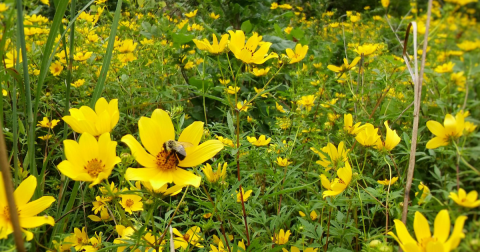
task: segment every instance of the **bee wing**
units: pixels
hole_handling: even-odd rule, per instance
[[[182,142],[178,141],[177,143],[181,145],[185,148],[193,147],[194,145],[192,143],[186,142]]]

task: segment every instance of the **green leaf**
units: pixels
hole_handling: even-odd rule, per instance
[[[173,33],[172,35],[172,39],[175,44],[182,45],[187,43],[191,41],[192,41],[195,36],[196,35],[191,34],[179,33]]]
[[[235,128],[233,123],[233,119],[231,114],[230,111],[228,111],[227,116],[227,121],[228,127],[230,131],[231,136],[234,136],[235,134]]]
[[[298,28],[294,29],[290,32],[290,36],[291,35],[297,39],[302,39],[304,35],[304,31],[301,29],[296,29]]]
[[[284,51],[288,48],[289,48],[293,49],[295,46],[295,42],[288,40],[283,39],[276,36],[266,35],[263,36],[263,41],[270,42],[272,43],[271,48],[278,51]]]
[[[250,21],[248,20],[246,21],[244,21],[241,26],[241,30],[242,30],[246,33],[244,34],[250,33],[253,27]]]
[[[194,76],[194,77],[189,78],[189,84],[197,88],[197,89],[202,91],[202,93],[204,93],[213,86],[213,82],[210,80],[203,80],[198,77]]]

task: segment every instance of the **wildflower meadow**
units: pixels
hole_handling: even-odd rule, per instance
[[[480,133],[480,84],[480,3],[475,0],[318,0],[314,1],[236,0],[1,0],[0,5],[0,125],[0,251],[98,252],[102,251],[229,252],[328,252],[425,252],[480,251]]]

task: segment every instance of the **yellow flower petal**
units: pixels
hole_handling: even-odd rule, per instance
[[[175,138],[165,140],[162,136],[163,132],[162,132],[159,124],[154,120],[150,118],[146,117],[141,117],[138,123],[139,135],[142,143],[149,153],[155,156],[163,149],[163,143],[169,140],[174,140]]]
[[[441,210],[437,215],[434,222],[434,235],[438,240],[438,241],[442,243],[446,242],[447,239],[450,233],[450,218],[447,210]]]
[[[14,193],[15,201],[17,205],[17,207],[22,207],[27,204],[27,203],[32,197],[35,191],[35,189],[37,185],[37,178],[31,175],[23,181],[20,184],[16,189]]]
[[[420,240],[430,238],[432,237],[429,225],[427,220],[424,216],[424,215],[417,211],[415,212],[414,223],[414,229],[415,235],[417,240],[422,241]],[[450,225],[449,221],[446,225]]]
[[[170,117],[166,111],[160,109],[156,109],[152,114],[151,119],[152,119],[157,122],[157,123],[160,127],[161,136],[160,137],[160,144],[162,144],[167,141],[170,140],[175,140],[175,132],[173,124]]]
[[[42,197],[26,204],[21,207],[18,207],[19,211],[20,212],[22,216],[34,216],[45,210],[47,208],[54,202],[55,202],[55,198],[51,196],[44,196]]]
[[[137,140],[131,135],[127,135],[123,137],[122,137],[121,141],[126,144],[130,149],[132,154],[135,158],[138,163],[145,167],[147,167],[152,168],[157,166],[156,163],[156,158],[152,155],[147,153],[145,150]]]
[[[204,162],[216,155],[219,151],[223,149],[224,146],[221,141],[217,140],[208,140],[197,147],[191,152],[189,152],[185,159],[180,161],[178,165],[178,166],[183,167],[191,167],[199,165]]]
[[[203,131],[204,123],[199,121],[196,121],[184,129],[181,134],[178,140],[178,141],[183,142],[187,142],[193,144],[195,147],[199,144],[201,139],[203,135]]]
[[[50,216],[35,216],[31,217],[20,217],[19,219],[21,227],[26,228],[33,228],[41,226],[45,224],[50,224],[48,225],[54,226],[55,224],[55,220]]]
[[[426,147],[428,149],[434,149],[442,146],[446,146],[450,143],[449,142],[444,140],[444,138],[439,137],[435,137],[433,138],[427,142]]]

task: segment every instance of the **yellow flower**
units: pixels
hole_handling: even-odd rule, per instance
[[[337,170],[337,175],[338,177],[331,181],[329,181],[327,177],[323,174],[320,175],[322,186],[328,190],[323,192],[323,198],[339,195],[341,193],[346,189],[350,182],[352,178],[352,170],[350,164],[347,162],[345,162],[345,167],[341,168]]]
[[[125,210],[127,212],[131,214],[132,214],[133,211],[143,211],[143,203],[141,202],[142,198],[142,197],[137,195],[131,194],[120,194],[121,199],[122,199],[120,203]]]
[[[310,214],[311,221],[312,220],[316,220],[318,217],[318,215],[313,209]],[[299,214],[301,217],[305,217],[306,216],[304,212],[300,211],[299,210]]]
[[[0,12],[6,12],[4,11],[8,10],[9,6],[8,6],[4,3],[0,3]]]
[[[480,206],[480,200],[478,200],[478,194],[476,190],[471,191],[467,194],[465,190],[461,188],[460,188],[457,194],[453,192],[450,192],[449,197],[450,198],[456,203],[461,206],[469,208],[474,208]]]
[[[276,108],[279,112],[284,113],[286,113],[286,110],[285,112],[284,107],[279,104],[278,103],[277,101],[276,104]]]
[[[72,82],[72,86],[76,87],[77,88],[81,86],[85,83],[85,79],[79,79],[73,83]]]
[[[85,61],[91,57],[93,53],[94,52],[79,52],[74,55],[74,60],[77,61],[81,61],[79,62]]]
[[[16,50],[12,50],[14,51],[10,51],[6,53],[5,58],[6,56],[5,60],[6,68],[12,68],[16,65],[21,63],[22,61],[22,54],[21,49],[18,55]],[[18,59],[18,63],[17,61]]]
[[[289,4],[281,4],[283,5],[278,5],[279,8],[287,10],[288,9],[292,9],[292,6]]]
[[[251,137],[247,136],[247,140],[252,144],[256,146],[264,146],[269,144],[271,140],[271,138],[266,139],[266,137],[265,135],[261,135],[258,139],[258,141],[256,137]]]
[[[385,150],[390,151],[398,145],[401,140],[401,139],[396,132],[396,130],[390,130],[392,129],[388,126],[388,122],[386,120],[384,123],[386,131],[387,131],[385,140],[384,142],[379,139],[376,143],[376,148],[379,150]]]
[[[388,0],[381,0],[381,3],[384,8],[387,8],[389,5],[390,1]]]
[[[332,169],[336,170],[339,168],[344,167],[346,162],[348,162],[348,158],[347,154],[349,150],[345,148],[344,143],[345,142],[341,141],[338,146],[338,150],[332,143],[328,143],[326,146],[321,149],[321,152],[316,149],[312,147],[311,150],[320,156],[321,160],[315,162],[323,167],[328,171]],[[328,157],[324,155],[326,153]]]
[[[267,74],[271,68],[269,67],[267,67],[263,69],[255,68],[253,68],[252,73],[257,77],[263,76],[267,75]]]
[[[306,95],[308,96],[303,96],[302,95],[301,100],[297,101],[297,105],[301,106],[299,107],[304,107],[307,111],[311,111],[312,108],[317,97],[314,95]]]
[[[100,183],[103,179],[107,179],[110,175],[115,165],[121,162],[120,158],[116,156],[116,147],[117,143],[115,141],[111,141],[109,132],[102,134],[98,139],[86,132],[81,135],[78,143],[73,140],[65,140],[64,143],[66,160],[62,161],[57,167],[61,173],[70,178],[77,181],[83,181],[92,182],[90,187]]]
[[[72,246],[76,248],[75,249],[76,251],[80,251],[84,249],[84,248],[88,243],[88,236],[86,232],[85,228],[84,226],[80,232],[80,229],[78,228],[74,228],[74,233],[72,236],[73,240],[72,238],[73,243]]]
[[[206,164],[204,168],[202,168],[202,170],[205,175],[207,179],[210,183],[215,183],[219,181],[220,180],[224,180],[226,176],[227,169],[227,165],[229,165],[225,162],[224,164],[223,162],[223,169],[221,163],[219,163],[216,171],[214,172],[210,164]]]
[[[275,57],[275,55],[270,55],[266,57],[265,56],[268,52],[269,49],[272,44],[270,42],[266,42],[260,43],[262,39],[257,33],[254,33],[252,37],[251,36],[245,44],[245,33],[241,30],[236,30],[235,32],[230,30],[229,32],[231,37],[229,45],[230,50],[234,53],[235,57],[240,60],[247,64],[263,64],[267,60]],[[260,47],[257,51],[257,48],[260,44]]]
[[[219,79],[219,81],[222,85],[226,85],[230,83],[230,80],[229,79],[223,80],[225,79]]]
[[[228,251],[223,244],[224,243],[220,240],[218,244],[218,248],[212,244],[210,244],[210,246],[212,250],[209,251],[212,252],[226,252]]]
[[[306,248],[306,249],[302,251],[304,252],[317,252],[318,250],[318,248]],[[301,250],[294,246],[293,247],[292,245],[291,250],[290,252],[301,252]],[[284,248],[282,248],[282,251],[284,252],[288,252],[288,250]]]
[[[325,108],[330,108],[332,104],[333,105],[336,104],[337,100],[338,102],[338,98],[335,98],[331,100],[326,102],[327,103],[322,103],[321,106]]]
[[[212,213],[207,213],[202,216],[202,217],[206,219],[209,219],[212,215]]]
[[[348,71],[357,65],[358,61],[362,58],[359,57],[357,57],[352,61],[353,62],[349,64],[347,59],[345,57],[344,60],[344,64],[338,67],[339,66],[332,65],[328,65],[327,68],[332,71],[337,73],[344,72]]]
[[[118,99],[112,99],[109,104],[103,96],[96,102],[95,107],[95,111],[87,106],[83,106],[79,109],[73,108],[69,110],[71,116],[65,116],[61,118],[76,132],[81,134],[87,132],[96,137],[97,137],[104,133],[109,132],[115,127],[119,120]]]
[[[464,130],[467,134],[470,133],[474,132],[476,129],[477,125],[471,122],[468,122],[468,121],[464,123]]]
[[[206,51],[207,51],[212,54],[218,54],[223,53],[228,42],[228,39],[229,35],[224,33],[221,37],[221,39],[219,43],[218,40],[215,34],[212,34],[213,40],[211,45],[210,43],[206,38],[202,40],[193,39],[193,41],[199,50]]]
[[[451,80],[457,85],[457,90],[459,91],[463,91],[465,90],[466,78],[464,75],[464,71],[460,71],[462,72],[453,73],[451,74],[450,79]]]
[[[243,188],[242,186],[242,188],[243,200],[245,203],[251,195],[253,191],[251,190],[249,190],[245,192]],[[237,191],[236,190],[237,194],[237,203],[240,203],[241,201],[241,194]]]
[[[215,20],[219,18],[220,16],[218,13],[217,15],[213,12],[211,12],[210,15],[211,18]]]
[[[164,196],[172,196],[176,195],[181,192],[184,186],[185,185],[176,185],[169,187],[168,188],[168,184],[165,184],[161,187],[155,190],[153,188],[150,182],[148,181],[141,181],[141,183],[149,192],[157,194],[160,194]]]
[[[50,139],[53,135],[52,134],[48,134],[43,136],[37,137],[40,139],[45,141]]]
[[[62,64],[58,61],[54,62],[53,62],[50,67],[50,72],[51,72],[53,76],[59,76],[61,73],[63,69],[63,68]]]
[[[287,230],[286,232],[282,229],[281,229],[278,234],[274,234],[274,237],[272,237],[272,241],[274,241],[276,245],[277,244],[281,245],[287,243],[291,234],[290,230]]]
[[[381,138],[378,134],[378,128],[374,128],[374,126],[368,123],[367,123],[363,126],[365,126],[362,130],[358,132],[356,137],[355,138],[361,145],[366,146],[372,146],[376,144],[376,142]]]
[[[181,147],[184,151],[186,155],[182,158],[177,155],[174,150],[167,150],[165,147],[168,141],[175,141],[175,130],[172,122],[167,112],[157,108],[152,114],[151,118],[145,117],[141,117],[138,123],[140,139],[146,151],[142,146],[131,134],[127,135],[123,137],[121,141],[127,144],[138,163],[146,168],[127,168],[125,176],[127,180],[149,181],[155,191],[168,183],[174,183],[178,185],[191,185],[196,187],[200,187],[201,178],[183,168],[196,166],[208,160],[218,153],[223,148],[223,144],[217,140],[209,140],[199,145],[201,139],[203,135],[203,122],[195,122],[185,128],[178,139],[179,143],[188,143],[189,147]]]
[[[423,192],[422,193],[418,202],[419,206],[420,205],[424,203],[425,203],[426,197],[430,194],[430,190],[427,186],[422,183],[424,182],[420,182],[420,184],[418,185],[418,189]],[[420,193],[418,192],[416,192],[415,195],[416,196]]]
[[[236,94],[240,89],[240,87],[236,87],[230,86],[226,89],[225,89],[228,94]]]
[[[225,146],[228,146],[233,148],[234,146],[233,141],[227,138],[225,138],[221,136],[215,136],[218,140],[222,142]]]
[[[241,112],[247,112],[248,110],[251,106],[245,99],[243,102],[239,101],[238,103],[237,101],[237,109]]]
[[[289,26],[284,29],[285,33],[290,34],[293,29],[293,27]]]
[[[55,120],[49,121],[50,120],[46,117],[43,117],[43,120],[38,122],[37,126],[53,129],[58,123],[59,122],[61,121],[59,120],[53,119]]]
[[[44,215],[42,216],[36,216],[50,206],[55,200],[55,198],[51,196],[44,196],[31,202],[29,202],[33,195],[37,186],[37,180],[34,176],[30,176],[20,183],[20,184],[15,190],[14,194],[19,220],[20,226],[26,235],[26,240],[29,241],[33,238],[33,233],[24,229],[31,228],[35,228],[47,224],[54,226],[55,222],[51,216]],[[6,239],[13,231],[12,223],[11,223],[8,203],[6,197],[4,182],[1,177],[2,175],[0,172],[0,239]]]
[[[365,57],[366,56],[370,55],[374,53],[378,47],[378,44],[365,44],[361,46],[359,46],[354,50],[357,54],[361,55],[362,53]]]
[[[180,233],[176,228],[173,228],[173,232],[177,237],[174,238],[174,245],[175,249],[181,247],[185,250],[188,246],[190,244],[199,248],[203,248],[205,246],[202,246],[199,242],[203,241],[203,239],[200,235],[201,231],[201,228],[197,226],[193,226],[184,234]]]
[[[198,9],[197,9],[193,11],[185,14],[186,17],[191,18],[195,17],[197,13]]]
[[[2,89],[2,94],[3,96],[7,96],[8,95],[8,91],[4,89]]]
[[[445,115],[444,123],[443,127],[439,122],[431,120],[427,122],[427,128],[436,136],[427,142],[426,148],[430,149],[434,149],[443,146],[447,146],[450,142],[455,140],[462,136],[463,134],[465,123],[463,114],[457,113],[456,117],[454,117],[450,114]]]
[[[357,13],[357,15],[351,15],[350,17],[350,21],[353,23],[358,22],[361,18],[360,13]]]
[[[270,9],[274,10],[272,9],[277,9],[278,7],[278,3],[274,2],[271,4],[271,5]]]
[[[262,89],[258,89],[255,87],[254,86],[254,91],[258,94],[262,93],[264,91],[263,87]],[[266,93],[264,93],[260,95],[261,97],[266,98],[268,97],[268,92]]]
[[[136,48],[138,44],[139,43],[134,43],[132,39],[127,39],[125,40],[124,40],[118,48],[117,47],[118,52],[122,53],[126,53],[133,52]]]
[[[476,42],[472,41],[470,41],[466,40],[459,44],[456,45],[463,51],[467,51],[466,52],[474,50],[478,48],[478,44]]]
[[[453,71],[453,66],[454,68],[455,64],[451,62],[450,62],[437,66],[434,70],[435,72],[440,73],[448,73]]]
[[[395,219],[394,221],[397,234],[396,236],[392,231],[387,234],[391,236],[398,242],[400,247],[406,252],[432,252],[437,251],[448,252],[458,247],[460,240],[466,237],[462,230],[463,230],[464,223],[467,218],[466,216],[460,216],[456,219],[454,229],[449,239],[450,232],[450,219],[448,210],[441,210],[437,215],[434,222],[434,234],[432,236],[428,220],[420,212],[416,211],[415,214],[413,227],[415,232],[416,240],[411,237],[406,227],[401,220]]]
[[[122,225],[116,225],[115,229],[120,237],[120,238],[115,239],[113,243],[116,244],[124,244],[128,243],[128,240],[130,240],[132,235],[134,235],[135,231],[132,227],[126,227]],[[120,246],[118,247],[117,248],[117,252],[121,252],[126,250],[128,251],[132,251],[125,248],[128,248],[125,246]],[[139,248],[133,251],[136,252],[140,252]],[[145,250],[148,251],[148,249]]]
[[[362,130],[365,126],[365,125],[360,126],[361,122],[357,122],[354,126],[353,123],[353,118],[351,114],[345,114],[344,117],[344,129],[348,134],[355,135]]]
[[[298,43],[295,48],[295,53],[292,49],[288,48],[286,49],[286,53],[289,59],[289,64],[297,63],[298,62],[304,59],[307,53],[309,47],[306,45],[302,46],[302,45]]]
[[[278,165],[282,167],[285,167],[292,163],[293,162],[288,162],[288,159],[287,158],[277,157],[277,160],[275,161],[274,162]]]
[[[387,179],[383,180],[377,180],[378,183],[382,185],[393,185],[398,179],[398,177],[392,177],[392,179],[391,180]]]

